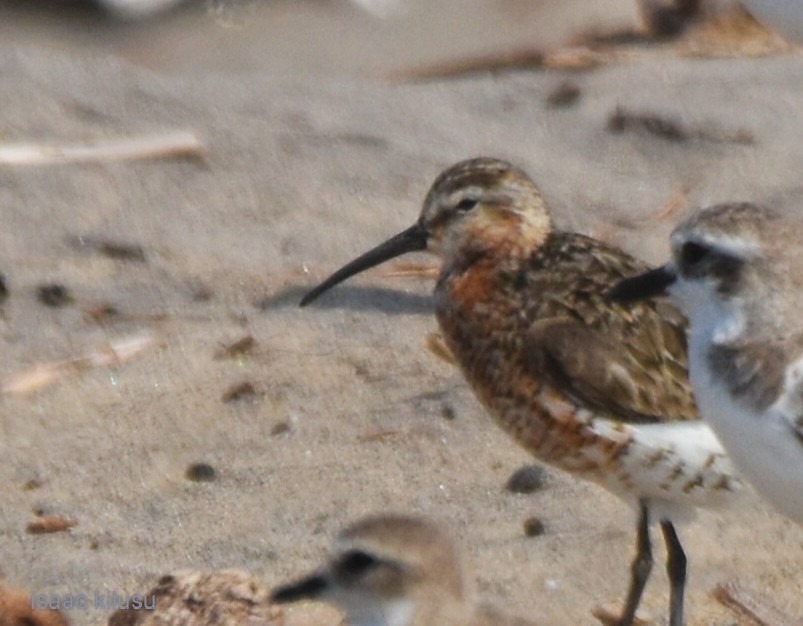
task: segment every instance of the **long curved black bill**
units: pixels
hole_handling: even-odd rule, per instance
[[[420,223],[416,224],[398,234],[352,261],[334,273],[324,281],[304,296],[300,303],[301,308],[308,305],[326,291],[356,274],[408,252],[423,250],[427,248],[429,234]]]
[[[676,273],[665,265],[633,277],[622,280],[608,292],[607,297],[610,301],[625,303],[666,295],[667,289],[676,279]]]
[[[307,599],[314,599],[320,596],[326,589],[328,585],[324,577],[316,574],[305,579],[283,586],[278,587],[271,592],[271,602],[276,603],[289,603]]]

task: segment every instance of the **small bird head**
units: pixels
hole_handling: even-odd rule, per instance
[[[272,597],[273,602],[284,603],[307,599],[320,600],[334,604],[344,611],[349,626],[409,626],[419,611],[438,611],[440,605],[461,604],[465,593],[460,556],[447,536],[437,527],[422,519],[399,515],[381,515],[362,519],[345,529],[335,541],[332,555],[327,566],[307,578],[273,590]]]
[[[419,221],[428,234],[428,250],[443,257],[447,257],[466,247],[477,247],[503,245],[507,242],[512,246],[519,244],[539,243],[551,230],[551,218],[545,203],[533,181],[520,169],[504,161],[491,158],[478,158],[461,162],[444,171],[433,183],[424,202]]]
[[[412,251],[428,251],[447,261],[460,253],[481,251],[485,247],[501,247],[512,254],[539,244],[551,230],[551,219],[546,205],[534,183],[523,171],[504,161],[491,158],[475,158],[458,163],[441,173],[430,188],[418,219],[415,224],[351,262],[333,274],[302,299],[301,306],[307,305],[330,288],[356,274],[388,260]]]
[[[620,282],[610,293],[612,300],[629,301],[669,294],[692,321],[699,316],[706,316],[713,322],[717,316],[741,311],[746,291],[760,295],[786,281],[779,273],[779,258],[774,258],[766,243],[771,234],[781,229],[779,215],[765,208],[749,203],[725,203],[712,206],[695,212],[676,227],[671,236],[672,260],[662,267]]]

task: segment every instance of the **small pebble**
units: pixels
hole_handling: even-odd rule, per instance
[[[45,306],[53,308],[59,308],[71,303],[73,300],[67,288],[60,284],[54,283],[37,286],[36,296],[38,301]]]
[[[108,303],[104,303],[84,311],[84,317],[88,322],[103,323],[120,315],[119,310],[113,305]]]
[[[511,493],[524,494],[532,493],[542,488],[548,474],[546,469],[539,465],[532,464],[521,467],[511,475],[504,487]]]
[[[456,413],[454,407],[449,403],[444,403],[441,408],[441,414],[444,419],[451,421],[456,419]]]
[[[70,243],[77,249],[89,252],[93,252],[112,259],[124,261],[143,262],[147,261],[144,249],[139,245],[126,242],[88,236],[85,235],[69,238]]]
[[[189,464],[185,472],[185,478],[190,481],[195,482],[211,482],[216,480],[216,470],[210,464],[202,462]]]
[[[6,283],[5,276],[2,274],[0,274],[0,304],[4,302],[7,298],[9,293]]]
[[[221,399],[225,403],[247,399],[253,399],[256,395],[256,391],[252,383],[245,381],[233,385],[224,392]]]
[[[524,521],[523,526],[524,532],[527,537],[536,537],[544,534],[545,530],[545,526],[541,519],[537,517],[530,517]]]
[[[284,434],[290,431],[290,424],[287,422],[278,422],[271,428],[270,433],[271,436],[276,436]]]
[[[256,345],[255,339],[250,335],[246,335],[235,341],[221,346],[216,352],[214,356],[215,360],[230,358],[250,353]]]
[[[23,484],[22,489],[25,491],[30,491],[38,489],[42,487],[42,482],[37,479],[30,479]]]
[[[193,301],[198,302],[207,302],[213,299],[214,293],[212,289],[203,283],[198,283],[190,285],[190,296]]]
[[[615,134],[622,133],[629,130],[640,130],[668,141],[683,142],[690,138],[689,134],[679,121],[654,112],[633,112],[617,106],[609,116],[607,124],[608,131]]]
[[[573,106],[579,99],[581,95],[581,91],[578,85],[569,81],[565,81],[557,86],[547,97],[547,106],[555,108]]]

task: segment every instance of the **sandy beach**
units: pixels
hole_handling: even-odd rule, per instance
[[[692,207],[728,200],[762,201],[789,212],[799,211],[803,162],[803,55],[781,44],[698,49],[655,41],[594,55],[573,45],[582,33],[632,28],[638,15],[631,3],[532,2],[496,1],[490,18],[472,4],[460,26],[446,10],[379,21],[343,2],[245,3],[222,17],[185,10],[152,25],[113,25],[88,14],[72,22],[0,5],[0,145],[77,146],[185,131],[202,143],[201,151],[164,158],[28,165],[0,164],[0,266],[9,294],[0,307],[0,580],[35,594],[145,593],[163,575],[180,569],[249,571],[271,587],[318,564],[334,532],[369,511],[394,510],[428,515],[451,527],[467,548],[481,597],[508,611],[558,625],[595,624],[591,607],[622,602],[634,543],[635,513],[602,489],[551,469],[544,487],[531,495],[512,494],[503,487],[514,470],[534,462],[492,423],[457,372],[425,348],[426,335],[434,329],[431,272],[395,273],[393,263],[345,284],[303,311],[296,306],[303,292],[345,262],[414,222],[431,181],[445,167],[463,158],[487,154],[512,160],[531,174],[550,203],[557,226],[600,237],[656,264],[668,256],[667,234]],[[750,494],[736,511],[708,512],[679,529],[690,562],[687,610],[689,626],[745,624],[710,596],[716,584],[736,578],[791,616],[803,615],[803,531]],[[530,46],[535,51],[569,50],[552,65],[435,77],[431,69]],[[664,548],[655,533],[656,566],[642,606],[649,624],[667,624],[668,585],[663,569]],[[312,605],[287,610],[287,625],[338,625],[338,614]],[[77,522],[65,532],[32,535],[25,526],[45,514]],[[105,625],[111,610],[67,611],[73,626]],[[194,462],[212,466],[213,481],[187,480],[186,471]],[[527,538],[521,524],[534,515],[544,523],[544,534]],[[407,259],[432,265],[432,257]]]

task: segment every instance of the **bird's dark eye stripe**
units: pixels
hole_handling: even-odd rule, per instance
[[[684,266],[689,267],[695,265],[711,252],[709,247],[693,242],[688,242],[683,245],[681,256],[681,261]]]
[[[478,202],[477,200],[469,198],[464,198],[457,203],[456,208],[459,211],[463,212],[467,212],[473,209],[477,206]]]
[[[365,552],[358,550],[351,550],[343,555],[337,562],[337,569],[343,573],[351,575],[360,575],[378,563],[376,558]]]

